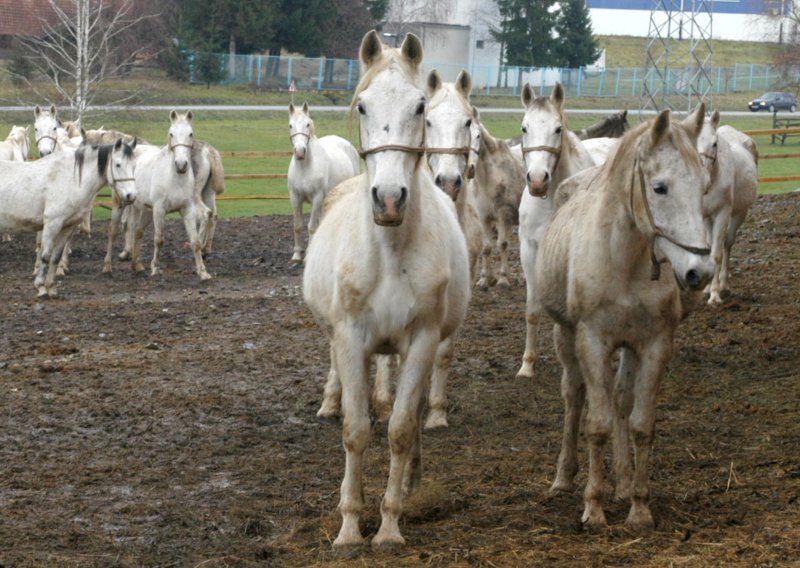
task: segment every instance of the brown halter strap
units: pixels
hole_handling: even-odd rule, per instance
[[[306,136],[307,140],[310,140],[310,136],[311,137],[310,133],[301,132],[297,132],[290,135],[290,139],[294,140],[293,139],[294,137],[300,135]]]
[[[709,247],[697,247],[684,244],[664,233],[661,229],[655,222],[650,205],[648,200],[643,171],[639,162],[638,153],[637,155],[632,173],[630,192],[630,202],[631,214],[635,220],[634,198],[635,192],[634,188],[636,175],[638,171],[640,191],[645,212],[652,232],[649,238],[650,253],[652,265],[651,272],[651,280],[659,280],[660,276],[660,261],[656,258],[655,249],[655,239],[660,237],[685,250],[694,254],[701,255],[709,255],[711,251]]]
[[[37,148],[39,143],[39,142],[44,139],[48,139],[53,140],[57,145],[58,141],[57,138],[49,135],[44,135],[38,138],[37,138],[35,144],[36,142]]]
[[[417,147],[395,144],[387,144],[364,150],[361,141],[361,131],[359,126],[359,144],[360,150],[358,151],[359,155],[364,160],[368,155],[385,151],[400,151],[408,153],[417,154],[417,160],[425,154],[426,150],[425,142],[426,136],[426,130],[423,125],[421,146]]]
[[[179,147],[186,147],[190,149],[193,149],[193,143],[191,144],[180,143],[174,144],[170,143],[169,146],[170,151],[174,150],[174,148]]]
[[[715,162],[717,158],[716,152],[716,150],[714,154],[710,154],[705,152],[699,152],[700,155],[705,157],[709,159],[711,162]]]
[[[430,159],[430,154],[463,155],[466,160],[463,174],[466,179],[472,179],[474,176],[474,167],[470,168],[469,157],[470,153],[473,149],[469,146],[465,146],[461,147],[429,147],[424,150]]]

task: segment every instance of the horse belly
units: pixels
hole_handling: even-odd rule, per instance
[[[399,341],[413,322],[417,314],[418,303],[408,281],[394,277],[382,279],[368,301],[369,307],[369,319],[373,319],[374,337],[378,345],[391,345],[396,349]]]

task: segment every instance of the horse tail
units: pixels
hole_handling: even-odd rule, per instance
[[[216,196],[224,193],[225,189],[224,175],[224,171],[220,154],[214,147],[210,146],[208,148],[208,155],[210,166],[210,176],[209,180]]]

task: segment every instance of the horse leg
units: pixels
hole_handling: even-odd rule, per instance
[[[745,215],[736,215],[731,217],[727,230],[719,278],[719,291],[721,296],[725,296],[729,294],[730,290],[729,283],[729,266],[730,254],[739,228],[745,219]]]
[[[343,443],[346,453],[345,472],[340,491],[339,510],[342,516],[342,524],[338,535],[333,544],[334,548],[346,553],[353,548],[363,545],[365,541],[361,534],[359,526],[359,517],[364,505],[362,476],[363,472],[364,453],[369,443],[371,426],[369,415],[368,370],[368,358],[359,335],[355,330],[344,328],[335,331],[332,344],[335,351],[336,371],[341,381],[343,420]]]
[[[372,403],[375,414],[380,422],[387,422],[391,416],[393,397],[392,399],[391,379],[393,374],[393,370],[397,367],[396,362],[396,356],[392,355],[378,355],[375,357],[376,367],[376,372],[372,395]]]
[[[303,201],[294,191],[290,191],[290,199],[293,210],[293,226],[294,244],[293,255],[291,258],[291,263],[301,262],[303,258],[302,236],[303,208]]]
[[[75,229],[70,231],[64,248],[60,256],[60,259],[57,267],[56,276],[62,277],[69,273],[69,256],[71,253],[71,249],[70,245],[73,237],[82,225],[78,225]]]
[[[195,262],[195,269],[201,281],[211,280],[211,276],[207,271],[202,255],[201,245],[198,237],[197,224],[197,212],[193,203],[191,201],[181,212],[183,218],[185,229],[189,238],[190,246],[194,256]],[[205,216],[205,211],[211,212],[201,203],[203,210],[201,214]],[[162,240],[163,238],[163,227],[164,219],[162,216],[161,220]]]
[[[630,498],[632,481],[632,467],[629,428],[629,418],[633,405],[633,391],[635,378],[638,372],[638,358],[635,352],[628,348],[621,348],[620,353],[620,361],[616,376],[616,381],[614,393],[615,411],[614,419],[612,423],[613,433],[613,440],[612,447],[614,458],[615,484],[615,499],[622,501]]]
[[[525,347],[521,366],[516,376],[520,378],[532,379],[534,375],[534,367],[537,357],[537,337],[539,320],[534,282],[535,265],[538,248],[538,243],[532,239],[521,238],[520,243],[520,259],[526,283],[526,307],[525,311],[526,323],[526,332]]]
[[[141,248],[144,231],[153,222],[153,215],[152,211],[143,208],[138,211],[131,211],[128,221],[129,227],[129,231],[133,233],[131,257],[131,266],[133,271],[137,272],[144,271],[144,267],[141,261]]]
[[[672,333],[668,332],[660,335],[642,350],[640,365],[634,388],[634,401],[630,419],[630,428],[633,440],[635,466],[632,490],[631,507],[625,524],[637,530],[654,528],[654,524],[648,503],[650,496],[648,465],[654,435],[655,415],[658,393],[663,374],[672,349]]]
[[[323,402],[316,415],[319,418],[331,418],[341,414],[341,401],[342,387],[336,371],[335,350],[331,341],[330,350],[330,367],[323,394]]]
[[[578,471],[577,447],[579,432],[580,419],[585,399],[586,389],[575,352],[575,340],[574,331],[555,323],[553,332],[555,349],[563,368],[561,382],[561,390],[565,411],[561,450],[558,458],[556,476],[554,481],[550,488],[550,492],[567,491],[572,490],[575,476]]]
[[[33,275],[35,277],[39,274],[41,262],[41,257],[40,259],[41,251],[42,235],[43,231],[37,231],[36,235],[35,258],[35,262],[34,266]]]
[[[731,211],[730,207],[726,207],[716,215],[713,221],[711,231],[711,254],[715,266],[714,275],[710,284],[708,304],[711,305],[723,303],[720,294],[720,273],[722,268],[725,245],[725,239],[729,224]]]
[[[132,207],[127,207],[122,208],[122,215],[120,220],[124,233],[124,241],[123,250],[119,253],[118,258],[120,260],[127,260],[131,258],[132,251],[135,238],[135,221],[137,217],[135,209]]]
[[[102,272],[106,274],[112,274],[112,260],[113,246],[116,236],[116,235],[120,228],[120,223],[124,208],[115,201],[112,206],[112,212],[108,230],[107,245],[106,253],[103,264]]]
[[[58,271],[57,267],[60,263],[61,258],[67,253],[70,239],[78,229],[78,225],[61,230],[54,240],[49,259],[47,273],[44,284],[48,297],[53,298],[57,296],[56,279]]]
[[[428,375],[431,372],[439,342],[440,332],[437,326],[420,330],[415,334],[407,353],[398,379],[394,406],[389,424],[390,466],[386,491],[381,503],[381,523],[378,531],[372,542],[373,548],[391,548],[404,545],[405,541],[399,530],[399,519],[402,512],[403,498],[403,484],[406,474],[406,469],[411,466],[415,439],[419,434],[419,420],[424,386]]]
[[[310,217],[308,226],[309,240],[314,234],[319,225],[325,196],[324,192],[320,191],[312,198]]]
[[[482,235],[483,245],[481,252],[481,261],[480,276],[475,286],[480,289],[487,290],[493,283],[493,276],[491,272],[491,257],[493,246],[493,240],[494,228],[492,223],[486,219],[482,219],[483,231]]]
[[[38,296],[44,298],[48,297],[48,290],[45,283],[45,269],[49,267],[55,244],[57,238],[61,232],[62,228],[61,224],[52,221],[45,224],[42,230],[37,235],[37,248],[36,252],[37,258],[34,285],[38,291]]]
[[[584,494],[585,508],[582,517],[583,524],[592,529],[607,526],[606,518],[602,508],[603,492],[603,456],[606,443],[610,435],[614,409],[613,404],[612,382],[613,376],[608,349],[602,339],[584,327],[579,327],[576,333],[576,345],[581,372],[586,382],[586,396],[588,407],[585,430],[589,448],[589,466],[588,479]]]
[[[201,234],[200,240],[202,244],[203,257],[207,257],[212,251],[212,245],[217,222],[218,220],[218,214],[216,204],[216,195],[209,183],[203,189],[202,196],[203,202],[210,212],[205,230],[205,234]]]
[[[402,488],[402,494],[404,498],[412,496],[417,490],[421,482],[422,470],[421,448],[422,434],[422,418],[423,404],[418,405],[417,425],[416,434],[413,440],[413,444],[409,453],[409,458],[404,472]]]
[[[447,410],[448,402],[446,389],[448,376],[454,350],[454,339],[452,335],[439,343],[436,353],[436,357],[432,373],[428,399],[428,416],[424,426],[426,430],[448,426],[447,417]]]
[[[497,244],[500,256],[500,273],[496,285],[499,287],[509,288],[510,284],[508,277],[509,270],[508,255],[509,240],[508,239],[508,227],[506,221],[502,215],[501,215],[497,223]]]

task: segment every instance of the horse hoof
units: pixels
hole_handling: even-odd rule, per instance
[[[128,260],[129,260],[130,256],[130,255],[127,251],[123,251],[119,253],[118,258],[118,259],[123,261]]]
[[[323,404],[323,406],[317,411],[316,417],[320,420],[327,422],[333,422],[338,421],[340,414],[340,410]]]
[[[517,379],[528,379],[532,380],[534,377],[534,373],[533,366],[524,362],[523,364],[517,373],[516,376]]]
[[[206,282],[212,279],[211,275],[207,273],[204,274],[200,276],[200,281],[202,282]]]
[[[432,411],[429,415],[425,423],[424,428],[426,430],[430,430],[440,428],[447,428],[448,424],[445,412],[440,410],[438,411]]]
[[[380,529],[378,533],[371,541],[371,545],[374,550],[384,553],[395,553],[405,548],[405,539],[398,533],[391,535],[382,535]]]
[[[556,479],[553,483],[548,490],[548,496],[554,496],[565,493],[572,492],[574,489],[574,485],[572,482],[563,480]]]
[[[506,277],[502,277],[496,281],[496,286],[499,288],[509,289],[511,286],[509,281]]]
[[[583,514],[581,520],[582,527],[589,532],[601,531],[608,527],[605,515],[601,508],[589,510],[587,506],[587,510]]]
[[[626,526],[631,530],[635,532],[647,532],[651,531],[655,528],[655,524],[649,509],[642,507],[634,508],[632,507],[625,522]]]
[[[352,559],[362,554],[365,550],[366,541],[362,540],[361,542],[338,544],[334,541],[333,548],[334,556],[341,559]]]

